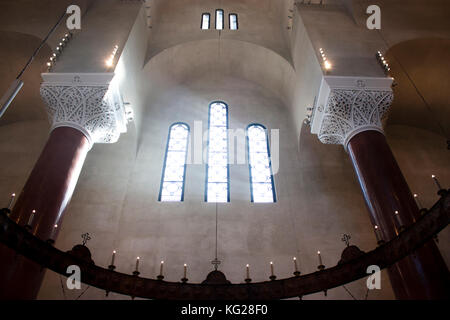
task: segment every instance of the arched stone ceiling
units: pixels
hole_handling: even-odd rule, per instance
[[[182,43],[200,40],[215,39],[219,38],[219,33],[215,28],[215,9],[224,9],[225,17],[225,29],[220,32],[220,38],[225,39],[247,41],[273,50],[290,61],[290,52],[288,44],[288,33],[286,27],[290,8],[293,7],[293,0],[219,0],[215,1],[207,0],[146,0],[146,6],[150,7],[148,12],[150,16],[149,24],[151,24],[149,46],[147,57],[149,59],[164,50]],[[239,17],[239,31],[230,31],[228,25],[228,13],[237,13]],[[203,12],[211,13],[211,30],[200,30],[201,18]]]
[[[143,80],[141,81],[147,93],[147,99],[154,99],[161,93],[176,85],[203,77],[212,81],[224,76],[240,78],[257,84],[269,91],[273,92],[286,106],[290,106],[293,102],[295,82],[295,71],[289,62],[275,52],[264,47],[247,42],[227,39],[220,40],[206,40],[187,42],[167,49],[152,58],[146,65],[142,74]]]
[[[392,75],[398,84],[394,88],[395,97],[388,123],[408,125],[429,130],[444,136],[448,139],[450,138],[450,63],[450,39],[426,38],[402,42],[394,46],[386,53],[386,57],[391,65]]]

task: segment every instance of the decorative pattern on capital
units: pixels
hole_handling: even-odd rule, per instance
[[[393,93],[388,91],[360,90],[333,89],[330,95],[328,103],[325,110],[321,128],[318,137],[321,142],[327,144],[341,144],[346,145],[350,137],[359,132],[370,129],[383,131],[382,120],[385,116],[393,100]]]
[[[41,96],[45,103],[47,108],[47,112],[53,128],[64,126],[72,127],[83,132],[91,143],[115,143],[119,138],[121,133],[126,132],[126,119],[124,105],[118,87],[111,80],[113,76],[105,77],[104,75],[86,74],[77,75],[59,74],[48,74],[43,75],[44,81],[40,90]]]
[[[329,76],[323,78],[318,98],[318,102],[314,109],[314,115],[312,121],[311,132],[317,134],[321,142],[327,144],[342,144],[345,148],[351,138],[362,131],[373,130],[383,132],[382,121],[385,118],[393,100],[393,93],[391,88],[392,78],[369,78],[347,77],[333,77]]]

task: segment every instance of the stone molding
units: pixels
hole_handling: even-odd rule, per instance
[[[393,92],[391,88],[393,78],[336,77],[334,76],[325,76],[322,81],[316,106],[314,107],[311,125],[311,132],[318,135],[320,142],[327,144],[342,144],[346,149],[348,143],[352,137],[361,132],[369,130],[375,130],[383,133],[382,120],[385,118],[393,100]]]
[[[114,143],[118,141],[120,134],[126,132],[126,126],[127,122],[124,104],[118,87],[114,80],[114,73],[101,73],[97,74],[89,73],[72,74],[62,73],[43,73],[42,77],[44,81],[41,85],[40,92],[42,98],[46,105],[47,112],[52,126],[52,130],[59,127],[72,127],[82,132],[87,138],[92,146],[95,143]]]

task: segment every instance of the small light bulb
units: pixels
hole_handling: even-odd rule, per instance
[[[332,64],[328,61],[325,61],[324,65],[326,70],[330,70],[332,68]]]

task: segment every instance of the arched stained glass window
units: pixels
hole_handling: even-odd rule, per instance
[[[257,124],[252,124],[247,128],[248,150],[248,158],[250,174],[251,197],[251,201],[257,203],[271,203],[276,202],[276,196],[272,171],[270,153],[266,129],[263,125]]]
[[[210,29],[210,14],[208,13],[204,13],[203,12],[202,17],[201,29],[206,30]]]
[[[160,190],[159,201],[166,202],[177,202],[184,201],[184,189],[186,169],[187,150],[188,146],[190,127],[184,123],[175,123],[170,127],[168,140],[166,150],[166,154],[163,168],[162,179]]]
[[[223,30],[224,28],[224,11],[221,9],[217,9],[216,12],[216,29],[219,30]]]
[[[229,176],[228,153],[228,107],[225,103],[217,101],[210,104],[209,111],[209,127],[208,146],[207,161],[206,184],[205,201],[221,203],[230,201],[229,192]]]

